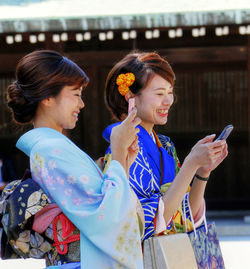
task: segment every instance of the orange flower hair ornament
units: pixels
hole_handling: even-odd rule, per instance
[[[127,73],[125,74],[121,74],[117,77],[116,82],[117,86],[118,84],[118,89],[119,93],[123,96],[130,90],[129,87],[134,83],[135,79],[135,75],[132,73]]]

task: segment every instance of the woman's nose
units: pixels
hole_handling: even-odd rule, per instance
[[[84,108],[85,105],[82,99],[83,98],[80,98],[79,103],[79,107],[80,109]]]
[[[165,103],[163,104],[171,105],[173,102],[173,95],[167,94],[166,95],[163,102]]]

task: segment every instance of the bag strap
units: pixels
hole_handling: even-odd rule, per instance
[[[192,223],[195,236],[195,240],[197,237],[197,233],[194,222],[192,211],[190,204],[189,197],[189,193],[187,193],[184,198],[182,202],[183,211],[183,216],[185,224],[185,230],[186,234],[188,232],[187,229],[186,211],[186,206],[188,207],[191,220]],[[208,233],[208,229],[207,225],[206,216],[204,219],[204,225],[206,230],[206,234]]]

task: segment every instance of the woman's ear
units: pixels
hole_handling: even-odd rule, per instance
[[[52,99],[53,98],[49,97],[47,98],[42,100],[41,103],[42,105],[46,106],[50,106]]]
[[[135,97],[135,93],[134,95],[131,91],[129,91],[124,95],[126,96],[124,96],[126,101],[128,102],[129,99]]]

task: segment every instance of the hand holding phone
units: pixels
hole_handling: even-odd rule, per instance
[[[230,134],[234,127],[232,126],[234,125],[229,124],[231,125],[227,125],[223,130],[219,136],[216,140],[226,140],[227,138]]]
[[[128,107],[128,114],[132,111],[135,106],[135,98],[129,98]]]

